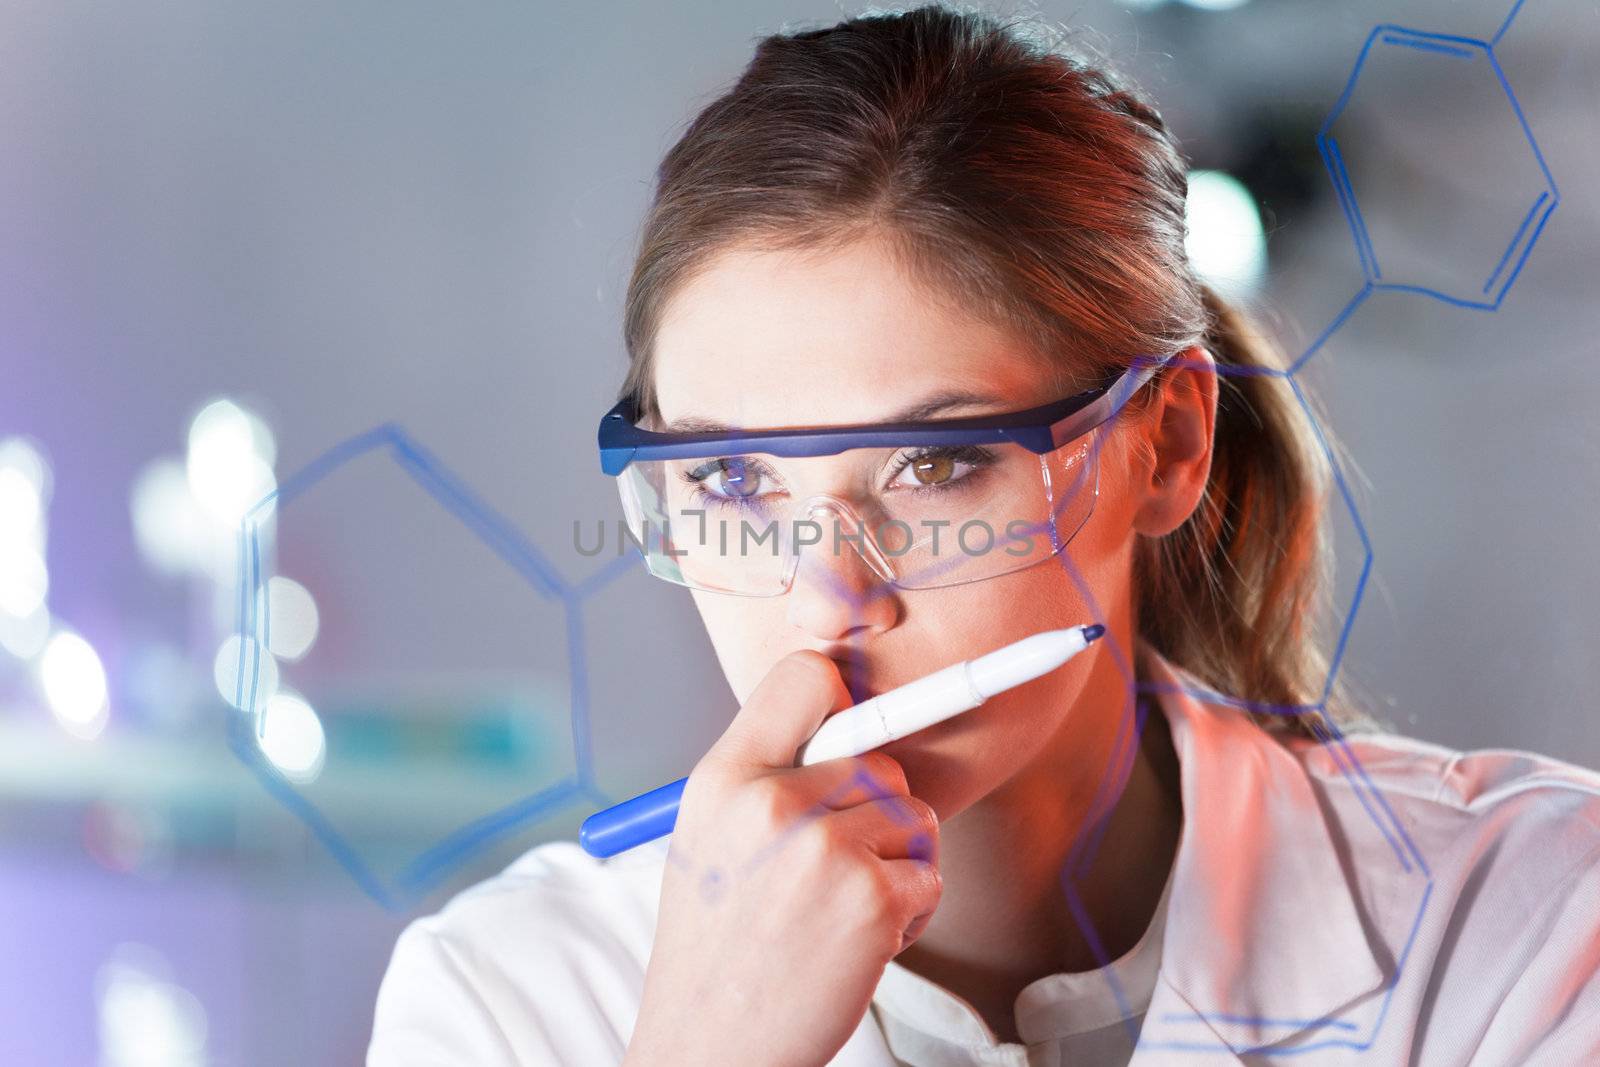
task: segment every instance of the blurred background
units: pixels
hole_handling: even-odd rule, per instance
[[[378,983],[400,926],[544,839],[569,836],[595,805],[684,774],[735,708],[686,592],[649,579],[615,544],[616,496],[594,453],[594,428],[624,374],[620,305],[656,162],[694,112],[735,77],[761,34],[835,21],[859,8],[812,2],[440,5],[344,2],[94,4],[0,0],[0,1063],[24,1065],[358,1064]],[[1600,4],[1573,0],[1513,0],[1076,0],[1039,7],[1142,82],[1181,136],[1194,166],[1191,256],[1213,278],[1259,310],[1293,357],[1316,350],[1300,376],[1346,449],[1361,524],[1341,505],[1338,633],[1361,591],[1339,673],[1393,729],[1456,747],[1512,747],[1599,766],[1600,572],[1593,550],[1600,480],[1597,251],[1600,246]],[[1349,96],[1350,77],[1377,23],[1495,42],[1510,98],[1483,51],[1399,32],[1375,39]],[[1325,172],[1315,135],[1330,115],[1349,196]],[[1549,189],[1515,111],[1524,115],[1556,186]]]

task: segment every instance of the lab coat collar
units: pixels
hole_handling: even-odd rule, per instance
[[[1157,688],[1180,764],[1184,822],[1177,856],[1160,975],[1140,1039],[1141,1049],[1186,1052],[1236,1053],[1281,1041],[1312,1028],[1333,1027],[1333,1036],[1368,1031],[1365,1017],[1380,1009],[1386,976],[1364,926],[1352,885],[1306,770],[1296,755],[1235,707],[1196,696],[1211,689],[1141,641],[1141,680]]]
[[[1393,956],[1383,943],[1370,941],[1359,910],[1353,872],[1347,872],[1305,768],[1296,755],[1235,707],[1196,696],[1211,689],[1140,640],[1138,679],[1154,689],[1165,715],[1180,765],[1184,822],[1172,877],[1160,968],[1131,1067],[1244,1064],[1241,1055],[1287,1039],[1360,1047],[1357,1035],[1373,1033],[1381,1019]],[[831,1067],[892,1067],[896,1062],[869,1011]]]

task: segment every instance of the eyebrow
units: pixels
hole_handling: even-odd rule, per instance
[[[997,405],[1005,402],[1005,398],[966,390],[952,389],[938,392],[894,413],[875,421],[875,424],[891,424],[924,421],[937,414],[956,408]],[[724,433],[754,429],[749,427],[735,427],[719,420],[696,416],[684,416],[665,424],[664,433]]]

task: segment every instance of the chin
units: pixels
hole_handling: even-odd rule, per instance
[[[879,749],[899,762],[905,773],[910,792],[933,805],[943,818],[945,812],[941,801],[961,792],[975,772],[974,747],[962,728],[961,716],[883,745]]]

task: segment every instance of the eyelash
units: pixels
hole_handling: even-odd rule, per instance
[[[971,482],[980,472],[994,463],[997,457],[992,451],[978,446],[967,445],[963,446],[933,446],[920,449],[903,457],[900,464],[894,471],[894,479],[898,477],[917,461],[932,458],[947,458],[973,468],[946,486],[925,486],[909,487],[904,490],[920,495],[932,493],[949,493],[972,488]]]
[[[719,461],[714,461],[691,471],[681,471],[682,482],[689,487],[693,503],[708,503],[714,507],[744,510],[750,506],[738,502],[741,498],[726,496],[711,492],[705,488],[705,480],[716,472]]]

